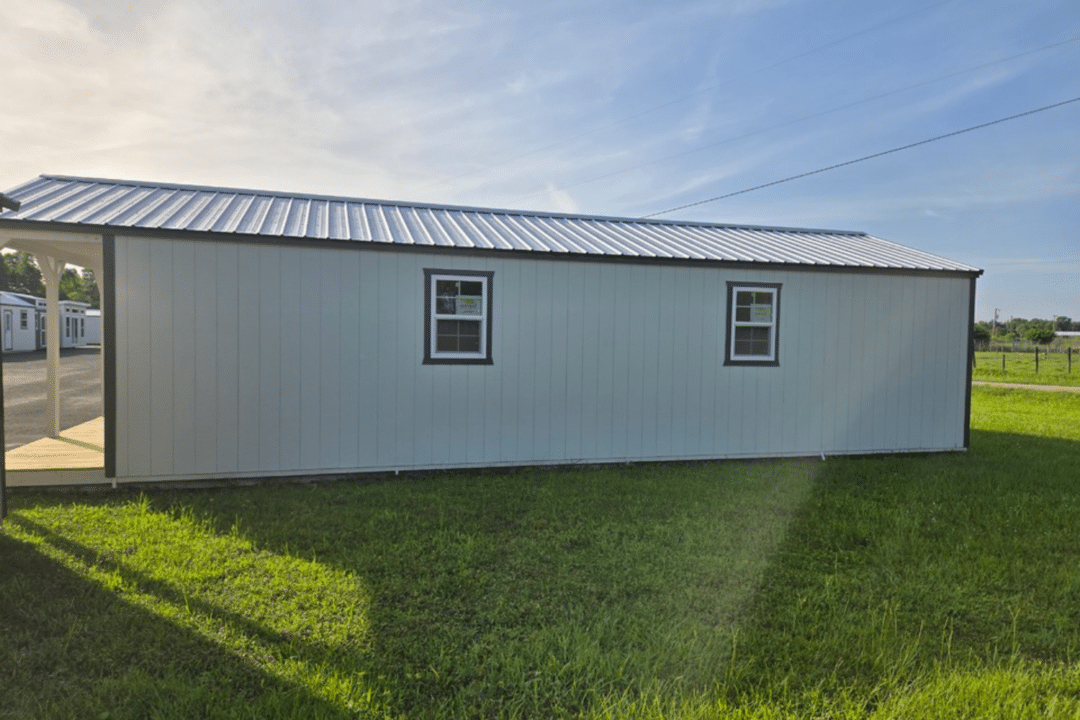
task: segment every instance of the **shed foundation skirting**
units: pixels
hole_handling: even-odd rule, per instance
[[[705,457],[699,456],[614,459],[601,462],[568,460],[564,462],[532,464],[504,462],[473,463],[449,466],[442,465],[413,466],[397,468],[363,468],[352,470],[312,470],[305,472],[259,473],[240,473],[225,475],[204,475],[153,477],[128,477],[117,481],[117,485],[156,484],[172,482],[226,484],[238,481],[309,481],[353,479],[363,476],[377,476],[401,473],[414,473],[437,471],[455,471],[475,469],[577,468],[615,466],[645,463],[717,462],[736,461],[799,459],[818,460],[819,455],[800,453],[775,453],[766,455],[758,454],[747,454],[718,457]],[[855,451],[843,456],[859,456],[945,453],[966,452],[967,448],[952,448]]]
[[[52,469],[7,471],[6,480],[9,489],[22,488],[43,488],[112,485],[111,481],[105,479],[103,467],[96,469],[68,470],[60,470]]]
[[[441,465],[407,467],[392,469],[371,469],[311,471],[304,473],[241,473],[226,475],[203,475],[159,477],[131,477],[116,482],[104,477],[103,469],[85,469],[81,470],[47,469],[8,471],[8,486],[14,488],[52,488],[86,486],[134,487],[151,486],[216,487],[231,485],[250,485],[268,482],[286,482],[305,483],[357,480],[366,477],[379,477],[393,474],[497,468],[502,469],[603,467],[635,463],[747,461],[754,460],[778,460],[782,459],[819,461],[819,456],[794,453],[780,453],[771,455],[743,455],[718,458],[710,457],[663,457],[606,462],[572,461],[556,464],[525,465],[506,463],[478,463],[449,467]],[[917,449],[862,451],[844,454],[850,456],[966,452],[967,448]]]

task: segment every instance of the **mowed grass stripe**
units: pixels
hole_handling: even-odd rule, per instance
[[[1011,717],[1071,716],[1079,710],[1080,552],[1073,530],[1080,502],[1080,395],[974,389],[972,449],[962,454],[841,458],[818,461],[678,464],[571,470],[435,474],[340,484],[101,496],[17,495],[0,551],[0,662],[7,699],[0,717],[222,718],[471,717],[975,717],[979,708],[1007,707]]]

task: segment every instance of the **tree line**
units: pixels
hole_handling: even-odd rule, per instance
[[[25,252],[0,254],[0,290],[27,294],[44,298],[46,291],[42,274],[32,256]],[[100,308],[100,297],[93,271],[84,268],[81,273],[71,268],[65,268],[61,275],[59,286],[59,296],[61,300],[70,300],[88,303],[94,308]]]
[[[1080,321],[1074,321],[1066,316],[1059,316],[1053,320],[1012,318],[1006,322],[999,322],[981,321],[974,324],[974,337],[976,341],[1005,340],[1005,341],[1026,340],[1036,344],[1049,344],[1054,338],[1056,332],[1080,331]]]

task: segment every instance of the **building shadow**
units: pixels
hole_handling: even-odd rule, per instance
[[[312,695],[308,690],[273,675],[207,637],[125,600],[121,594],[72,570],[30,543],[0,532],[0,665],[4,670],[3,714],[12,717],[272,717],[288,707],[290,717],[347,718],[353,715]],[[81,562],[100,562],[95,552],[14,514],[7,520],[51,547]],[[172,604],[186,602],[172,588],[125,570],[124,579]],[[225,621],[241,631],[268,637],[267,630],[228,616]]]

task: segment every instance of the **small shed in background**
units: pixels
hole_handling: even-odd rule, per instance
[[[87,344],[86,335],[86,312],[91,306],[87,303],[78,301],[66,300],[60,301],[61,333],[61,347],[66,348],[82,347]]]
[[[2,328],[2,342],[0,348],[4,353],[17,352],[27,352],[37,349],[36,340],[36,329],[38,325],[38,310],[35,304],[18,294],[0,291],[0,328]]]
[[[101,341],[101,310],[90,307],[85,310],[85,335],[84,340],[86,345],[100,345]]]
[[[971,338],[976,282],[982,270],[859,232],[572,215],[44,175],[8,192],[22,207],[0,213],[0,243],[35,252],[56,276],[65,261],[94,269],[102,285],[106,479],[122,482],[289,476],[414,469],[964,450],[968,443]]]

